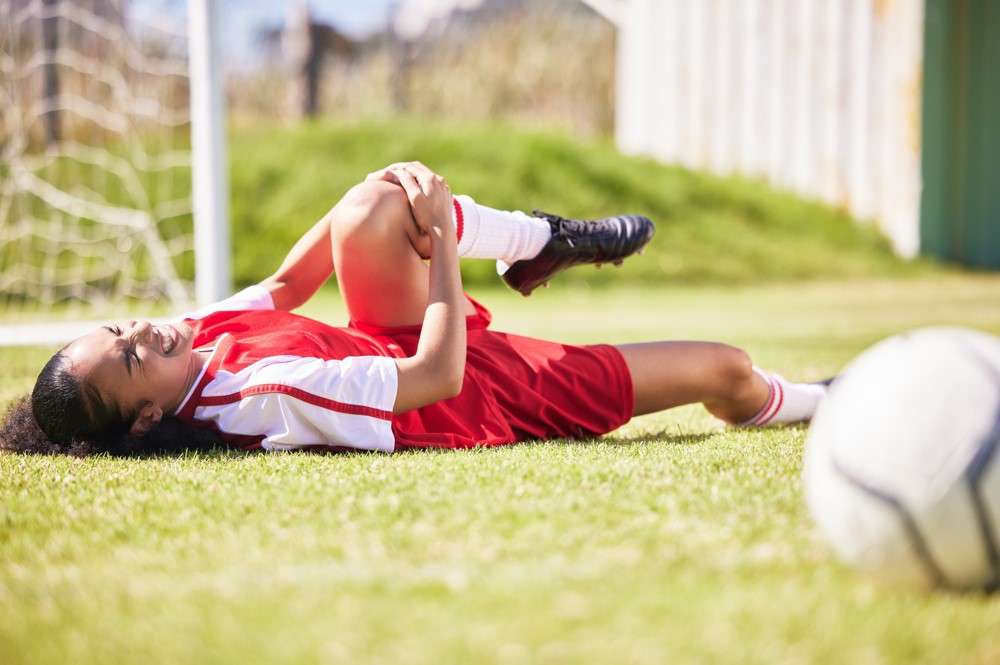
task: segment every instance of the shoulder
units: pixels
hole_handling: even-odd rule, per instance
[[[223,300],[202,307],[194,311],[183,314],[176,318],[187,320],[200,320],[216,312],[239,311],[275,311],[274,303],[270,293],[265,287],[259,284],[255,284],[240,291]]]

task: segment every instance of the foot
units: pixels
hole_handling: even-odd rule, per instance
[[[653,237],[655,230],[653,222],[644,216],[625,215],[592,220],[574,220],[535,210],[532,215],[549,222],[552,232],[551,238],[539,254],[533,258],[515,262],[502,274],[502,278],[510,287],[526,296],[540,285],[546,284],[553,275],[575,265],[589,263],[598,265],[609,262],[619,266],[626,257],[642,250]]]

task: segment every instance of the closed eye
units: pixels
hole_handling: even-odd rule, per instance
[[[125,354],[131,354],[135,361],[135,363],[141,371],[142,367],[142,362],[139,357],[134,346],[128,348]]]
[[[130,345],[123,350],[123,361],[130,377],[132,374],[132,359],[134,359],[136,365],[141,369],[142,365],[134,345]],[[118,326],[105,326],[103,327],[117,337],[121,337],[123,333],[122,329]]]

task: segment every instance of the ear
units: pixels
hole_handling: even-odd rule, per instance
[[[138,414],[130,429],[130,434],[135,435],[143,435],[147,433],[161,421],[163,415],[162,410],[159,406],[147,401],[141,406]]]

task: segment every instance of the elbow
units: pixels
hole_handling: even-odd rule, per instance
[[[276,310],[289,311],[296,309],[304,303],[307,299],[302,297],[295,285],[291,282],[271,276],[259,284],[269,291]]]
[[[464,376],[464,362],[446,368],[442,368],[442,372],[438,376],[436,384],[440,395],[439,399],[448,399],[456,397],[460,394],[463,388]]]
[[[444,399],[448,399],[456,397],[460,394],[463,388],[464,376],[464,371],[454,376],[450,377],[444,384],[443,390],[444,394]]]
[[[436,390],[438,400],[448,399],[456,397],[461,393],[463,387],[464,375],[464,366],[457,368],[450,368],[438,374],[434,383]]]
[[[425,358],[413,357],[396,360],[399,381],[392,413],[399,414],[459,396],[463,389],[465,362],[447,363],[428,362]]]

